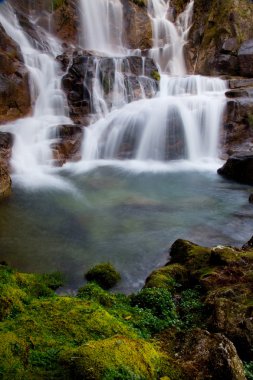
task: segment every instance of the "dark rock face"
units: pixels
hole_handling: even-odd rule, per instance
[[[124,33],[125,45],[132,49],[139,49],[143,50],[148,49],[152,47],[152,31],[151,22],[149,16],[148,16],[146,7],[142,7],[129,0],[123,0],[124,24],[125,22],[124,29]]]
[[[253,27],[252,23],[253,11],[253,3],[246,0],[242,0],[239,2],[235,0],[218,2],[213,0],[196,0],[194,4],[193,24],[190,33],[190,38],[188,46],[188,55],[187,53],[188,66],[190,70],[203,75],[244,75],[248,76],[249,69],[244,68],[243,59],[248,60],[249,57],[242,58],[242,63],[238,52],[241,42],[249,40],[253,38]],[[177,11],[180,11],[182,2],[178,0],[173,0],[173,3],[176,7]]]
[[[238,52],[239,61],[240,65],[240,74],[243,76],[249,76],[249,77],[253,76],[253,38],[249,40],[245,41],[241,46]]]
[[[144,66],[142,57],[106,58],[95,56],[88,52],[80,51],[73,52],[72,62],[67,73],[63,78],[62,82],[63,88],[67,95],[70,111],[70,116],[75,123],[80,123],[84,125],[88,125],[90,115],[95,113],[94,102],[94,95],[93,91],[95,78],[97,79],[102,90],[106,106],[110,109],[112,105],[113,94],[115,79],[115,73],[118,66],[120,70],[122,77],[124,87],[125,86],[127,98],[136,100],[141,98],[143,88],[147,97],[154,96],[153,89],[158,90],[158,81],[153,78],[153,74],[159,71],[151,58],[145,58]],[[63,60],[66,58],[58,58]],[[149,85],[152,81],[152,86]],[[142,76],[143,73],[146,77]]]
[[[244,155],[242,152],[240,155],[235,155],[230,157],[227,161],[222,168],[218,169],[218,174],[219,174],[229,179],[231,179],[236,181],[242,183],[253,185],[253,154],[248,154]]]
[[[77,125],[63,125],[58,127],[56,130],[56,136],[51,136],[58,140],[51,145],[55,162],[53,163],[57,166],[62,166],[65,162],[70,160],[75,162],[81,158],[81,146],[83,134],[83,128]]]
[[[23,61],[19,47],[15,43],[5,32],[5,31],[0,24],[0,124],[23,116],[29,112],[30,108],[30,101],[28,77],[28,73]]]
[[[1,163],[0,166],[0,200],[9,196],[10,196],[11,192],[11,179],[7,171],[7,170],[2,167],[1,168]]]

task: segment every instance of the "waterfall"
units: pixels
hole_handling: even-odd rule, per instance
[[[166,72],[172,75],[185,75],[186,71],[183,48],[187,41],[188,34],[191,23],[194,1],[191,0],[184,11],[180,14],[175,23],[168,19],[170,13],[170,1],[167,2],[163,0],[148,0],[148,11],[152,22],[153,38],[153,47],[150,51],[150,55],[158,64],[162,72]]]
[[[111,160],[115,163],[119,159],[146,162],[148,169],[150,160],[158,162],[181,160],[197,163],[216,158],[219,132],[225,101],[226,83],[220,79],[186,75],[186,67],[184,57],[184,49],[191,23],[194,0],[190,0],[184,11],[178,16],[174,23],[170,19],[170,3],[163,0],[148,0],[148,12],[152,23],[153,33],[153,47],[149,53],[159,68],[161,77],[159,92],[154,80],[145,75],[146,58],[140,56],[140,51],[131,52],[124,47],[122,41],[123,19],[122,3],[118,0],[80,0],[80,15],[82,23],[82,32],[80,40],[84,48],[97,54],[86,58],[91,60],[92,74],[84,78],[84,88],[87,84],[88,77],[92,83],[88,89],[91,99],[91,125],[85,128],[81,160],[78,167],[86,166],[87,162],[95,160],[98,165],[104,160]],[[20,47],[30,76],[30,88],[33,108],[31,116],[12,123],[6,127],[15,134],[15,144],[13,149],[12,164],[15,177],[31,186],[50,184],[60,185],[54,168],[51,145],[54,141],[52,137],[52,130],[59,125],[70,123],[66,98],[61,88],[62,73],[55,59],[62,51],[59,42],[45,30],[41,30],[45,43],[42,47],[29,38],[21,27],[11,6],[6,3],[1,6],[0,21],[7,32]],[[133,78],[129,63],[132,58],[141,60],[141,71]],[[110,70],[102,69],[110,62]],[[39,27],[29,15],[31,23]],[[78,164],[72,163],[69,167],[73,168]]]
[[[61,76],[59,68],[55,58],[61,51],[60,44],[50,35],[47,32],[43,31],[46,49],[42,50],[38,45],[36,41],[31,41],[19,24],[18,19],[13,10],[9,4],[2,4],[0,12],[0,22],[3,26],[7,34],[17,43],[21,50],[29,75],[30,89],[32,108],[32,116],[17,121],[8,125],[6,129],[12,132],[15,136],[15,142],[12,155],[12,166],[16,179],[26,183],[29,187],[38,186],[57,185],[59,181],[51,176],[48,176],[52,162],[52,151],[50,146],[53,142],[52,137],[52,128],[59,125],[70,123],[71,121],[68,116],[68,108],[66,98],[64,93],[61,89]]]
[[[80,3],[82,34],[80,38],[81,45],[87,50],[91,50],[104,53],[109,56],[122,55],[125,53],[122,42],[123,26],[123,7],[120,0],[81,0]]]
[[[197,163],[202,161],[215,159],[217,154],[219,132],[225,103],[225,97],[226,83],[218,78],[210,78],[198,76],[187,76],[183,49],[187,41],[188,34],[191,23],[194,1],[190,1],[183,12],[179,15],[174,23],[168,19],[170,13],[170,3],[163,0],[148,0],[148,11],[152,22],[153,36],[153,47],[150,51],[150,55],[157,64],[161,71],[160,90],[158,94],[151,99],[144,98],[136,102],[133,101],[117,111],[118,105],[112,108],[113,112],[107,114],[91,126],[85,129],[83,149],[83,164],[92,160],[99,160],[132,159],[140,161],[163,161],[183,159]]]

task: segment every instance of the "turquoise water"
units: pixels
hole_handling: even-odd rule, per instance
[[[178,238],[184,238],[203,245],[227,244],[240,246],[252,236],[252,205],[248,204],[249,187],[228,182],[214,173],[189,172],[171,173],[133,173],[113,167],[101,167],[87,173],[72,176],[71,180],[75,185],[77,192],[67,192],[56,190],[27,191],[14,186],[13,196],[6,202],[0,203],[0,259],[22,271],[48,272],[58,270],[64,273],[66,278],[65,290],[74,290],[83,284],[85,272],[96,263],[108,261],[112,262],[122,274],[123,278],[117,289],[127,293],[140,288],[148,274],[156,267],[165,263],[169,258],[168,248]]]

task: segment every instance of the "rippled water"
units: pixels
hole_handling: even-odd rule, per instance
[[[168,248],[178,238],[185,238],[204,245],[228,244],[240,246],[252,236],[252,206],[248,204],[249,187],[226,181],[213,172],[206,173],[193,171],[165,172],[131,172],[118,167],[103,166],[82,174],[70,177],[77,190],[73,192],[65,192],[58,190],[39,190],[30,192],[14,187],[14,194],[11,199],[0,204],[0,258],[19,270],[40,272],[61,271],[66,275],[66,289],[74,290],[83,284],[83,274],[96,263],[110,261],[119,269],[124,278],[117,288],[126,292],[140,288],[148,274],[156,267],[165,263],[168,258]],[[66,177],[70,174],[62,173]]]

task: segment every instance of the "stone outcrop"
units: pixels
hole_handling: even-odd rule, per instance
[[[58,127],[56,130],[56,137],[55,135],[56,141],[51,146],[53,153],[53,157],[55,161],[54,164],[57,166],[61,166],[67,161],[78,161],[81,157],[81,145],[82,141],[83,131],[82,127],[77,125],[63,125]]]
[[[30,101],[28,77],[28,73],[23,61],[23,59],[19,48],[16,44],[6,33],[3,27],[0,24],[0,124],[4,123],[25,115],[30,111]]]
[[[152,47],[152,30],[151,21],[147,13],[147,9],[145,6],[145,1],[139,1],[123,0],[124,22],[124,33],[125,45],[132,49],[139,49],[144,50],[148,49]]]
[[[253,27],[252,23],[253,11],[253,3],[247,0],[243,0],[239,1],[235,0],[224,1],[218,2],[214,0],[207,1],[203,0],[196,0],[194,4],[193,25],[190,32],[189,44],[187,48],[188,52],[187,56],[188,66],[191,71],[205,75],[220,75],[224,74],[231,75],[245,75],[243,64],[239,65],[238,51],[243,47],[242,43],[253,38]],[[183,2],[179,0],[173,0],[176,10],[181,12]]]
[[[122,58],[113,58],[93,56],[91,53],[80,50],[73,53],[73,57],[67,58],[66,55],[57,58],[64,63],[68,59],[73,62],[69,67],[67,74],[63,77],[62,84],[67,96],[70,112],[70,116],[75,123],[80,123],[84,125],[89,124],[90,116],[95,113],[94,102],[94,79],[98,80],[105,100],[105,105],[110,110],[112,106],[113,98],[113,92],[115,81],[115,72],[118,66],[120,66],[120,70],[128,98],[137,100],[141,98],[143,89],[147,97],[153,97],[153,88],[158,89],[158,82],[157,78],[158,70],[152,59],[146,57],[144,67],[142,57],[135,56]],[[139,77],[144,73],[148,80]],[[149,85],[151,80],[153,85],[152,89]],[[119,94],[119,97],[123,95]]]
[[[245,154],[241,152],[240,154],[237,154],[230,157],[229,158],[222,168],[218,169],[218,174],[219,174],[229,179],[235,180],[236,181],[242,183],[253,185],[253,154]]]
[[[11,179],[9,174],[7,170],[1,166],[1,162],[0,165],[0,200],[7,197],[11,194]]]
[[[245,41],[241,46],[238,52],[238,55],[240,67],[240,74],[244,76],[247,76],[252,77],[253,75],[253,38],[249,40]]]

